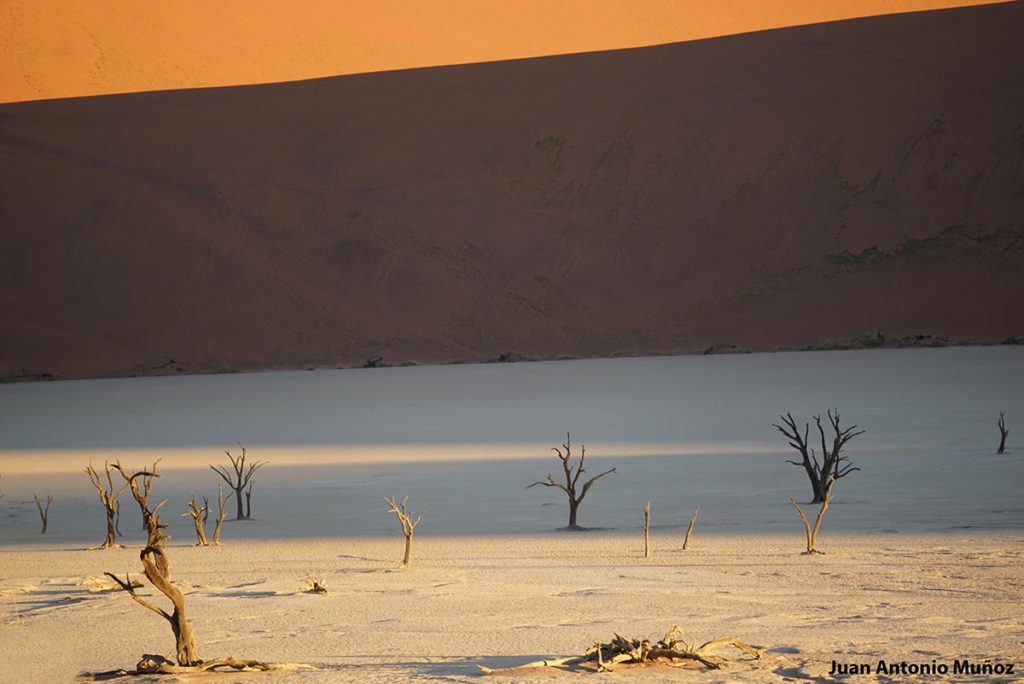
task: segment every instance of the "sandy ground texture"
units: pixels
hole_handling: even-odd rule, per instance
[[[1024,71],[1006,66],[1023,62],[1024,4],[1018,2],[848,20],[636,49],[367,74],[267,85],[168,91],[2,104],[0,119],[0,377],[92,377],[362,365],[373,356],[391,364],[486,360],[506,355],[547,358],[695,352],[707,349],[801,347],[876,331],[895,336],[931,336],[920,343],[999,341],[1024,334],[1024,286],[1021,185],[1024,172]]]
[[[825,556],[801,556],[799,531],[789,534],[720,536],[698,529],[687,552],[681,552],[679,529],[655,530],[653,558],[643,559],[640,535],[605,532],[456,536],[425,532],[415,543],[413,567],[400,569],[401,541],[398,537],[230,541],[218,548],[170,547],[175,580],[184,588],[202,657],[236,655],[271,661],[313,663],[316,672],[232,677],[230,681],[549,681],[550,673],[479,678],[479,666],[507,667],[542,658],[576,654],[614,634],[659,638],[675,622],[694,642],[730,635],[767,650],[763,662],[741,662],[723,671],[642,671],[643,681],[814,681],[828,673],[832,661],[876,664],[878,660],[952,664],[954,659],[1015,663],[1020,672],[1024,623],[1024,560],[1020,533],[900,534],[824,534]],[[100,571],[136,571],[137,548],[97,552],[46,546],[3,550],[2,609],[2,659],[6,682],[67,681],[77,674],[131,666],[142,653],[166,653],[174,647],[168,625],[118,591],[100,590]],[[328,582],[327,595],[301,593],[308,573]],[[907,681],[907,677],[861,676],[849,681]],[[928,681],[993,681],[992,677],[948,677]]]
[[[545,657],[574,655],[615,634],[659,638],[675,623],[695,642],[730,635],[767,650],[763,662],[740,662],[724,672],[644,670],[644,681],[796,681],[821,679],[832,662],[946,664],[965,658],[1024,667],[1024,508],[1019,497],[1024,465],[1015,442],[1016,416],[1023,415],[1024,349],[997,347],[629,359],[0,385],[0,668],[8,682],[67,681],[79,674],[132,666],[143,653],[169,653],[174,643],[166,623],[102,583],[103,572],[139,575],[138,553],[144,538],[134,500],[122,499],[122,549],[92,550],[103,538],[103,514],[82,468],[116,456],[135,469],[162,458],[153,498],[165,497],[173,578],[185,590],[202,657],[232,656],[314,664],[314,672],[232,678],[227,681],[477,681],[479,667],[506,667]],[[862,470],[842,479],[819,541],[825,556],[803,556],[803,532],[786,494],[807,501],[809,485],[771,424],[782,410],[802,420],[831,405],[868,431],[850,443],[847,453]],[[251,521],[226,522],[221,547],[196,548],[184,505],[191,495],[216,496],[217,479],[207,464],[224,462],[232,439],[245,439],[251,456],[270,462],[256,474]],[[567,426],[587,449],[588,474],[618,468],[594,486],[580,510],[585,532],[565,533],[566,501],[554,490],[525,487],[557,464],[549,450]],[[412,568],[401,569],[402,538],[382,499],[397,495],[425,514],[414,540]],[[49,532],[42,537],[32,495],[53,494]],[[653,506],[653,557],[642,556],[642,505]],[[998,411],[1006,410],[1011,432],[1008,453],[996,455]],[[690,550],[681,551],[682,534],[695,505],[702,505]],[[301,592],[310,575],[329,584],[326,596]],[[870,675],[849,681],[906,681],[907,677]],[[534,673],[495,681],[546,679],[551,673]]]

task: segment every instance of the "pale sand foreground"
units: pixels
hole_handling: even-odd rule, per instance
[[[925,662],[991,658],[1024,667],[1021,651],[1024,611],[1021,534],[826,534],[826,557],[802,557],[800,533],[747,536],[705,535],[698,530],[691,550],[680,551],[678,531],[655,533],[655,556],[643,559],[638,536],[601,532],[417,538],[413,568],[399,569],[400,538],[374,538],[228,542],[220,548],[170,547],[176,579],[187,591],[191,615],[204,658],[231,654],[274,661],[299,661],[316,665],[317,672],[250,676],[246,681],[477,681],[478,666],[508,666],[544,657],[574,654],[615,634],[658,637],[674,622],[694,641],[732,635],[769,650],[765,663],[742,663],[718,674],[701,670],[642,672],[645,681],[775,681],[814,679],[827,673],[831,660],[874,663],[879,658]],[[167,652],[174,645],[167,625],[118,591],[89,592],[88,579],[106,570],[136,572],[138,549],[90,551],[44,546],[4,550],[2,590],[2,669],[8,682],[65,681],[80,673],[131,665],[144,652]],[[308,572],[329,583],[327,596],[299,593]],[[852,681],[892,681],[872,676]]]

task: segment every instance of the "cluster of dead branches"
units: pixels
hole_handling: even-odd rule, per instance
[[[830,504],[835,480],[830,480],[827,484],[824,498],[821,502],[813,527],[810,524],[806,515],[793,497],[789,496],[789,500],[797,512],[805,528],[806,538],[806,549],[805,554],[823,554],[825,553],[817,548],[817,537],[825,514]]]
[[[251,500],[253,484],[252,478],[256,470],[267,464],[265,461],[247,461],[247,449],[239,442],[240,455],[236,456],[232,455],[230,451],[224,451],[231,463],[231,472],[224,466],[209,465],[216,472],[235,493],[236,499],[236,520],[251,520]],[[243,492],[245,496],[245,506],[243,509]]]
[[[162,531],[168,527],[159,520],[159,509],[167,503],[167,498],[162,499],[155,507],[151,508],[149,502],[154,480],[160,476],[157,471],[160,459],[156,459],[150,470],[143,470],[129,474],[118,460],[112,467],[119,472],[130,490],[139,507],[142,518],[143,528],[147,533],[147,547],[162,547],[165,540],[170,537]]]
[[[553,667],[570,670],[578,670],[588,666],[596,672],[611,672],[617,665],[636,665],[656,663],[674,667],[681,667],[693,662],[699,663],[710,669],[720,669],[730,661],[714,652],[724,646],[732,646],[755,659],[762,658],[762,652],[733,637],[715,639],[699,646],[681,640],[681,628],[675,624],[660,641],[628,639],[616,634],[610,642],[595,644],[581,656],[535,661],[511,668],[492,669],[481,666],[481,670],[486,674],[496,673],[501,674],[515,673],[525,669]]]
[[[851,439],[865,432],[854,426],[844,429],[840,427],[840,416],[838,411],[828,410],[827,415],[834,434],[830,446],[827,442],[820,415],[813,416],[820,436],[822,460],[819,464],[814,448],[808,445],[809,424],[806,422],[802,434],[790,413],[779,417],[785,425],[773,424],[773,426],[789,440],[789,444],[801,454],[801,461],[786,461],[796,466],[803,467],[812,485],[813,497],[811,503],[819,503],[824,500],[827,484],[860,469],[851,464],[846,456],[842,455],[842,450]]]
[[[525,487],[528,489],[538,485],[555,488],[564,492],[568,499],[569,507],[568,530],[583,530],[577,523],[578,508],[594,483],[601,478],[616,471],[615,467],[594,476],[580,485],[579,481],[585,470],[585,463],[586,447],[582,446],[578,462],[573,461],[570,435],[567,431],[566,441],[562,444],[562,448],[552,447],[561,463],[564,475],[565,483],[557,482],[550,471],[545,480],[535,482]]]
[[[192,499],[188,502],[186,512],[182,513],[182,517],[192,517],[197,539],[196,546],[220,545],[220,536],[226,513],[226,506],[228,497],[223,491],[223,487],[218,485],[218,516],[216,520],[212,540],[208,541],[206,534],[205,527],[210,511],[210,505],[207,497],[203,497],[203,506],[198,505],[196,492],[192,491]]]
[[[402,531],[405,538],[405,548],[402,566],[408,566],[411,561],[411,556],[412,542],[416,528],[422,518],[423,513],[419,514],[414,521],[412,519],[413,513],[409,511],[407,505],[408,497],[405,497],[401,503],[396,503],[396,497],[389,498],[385,497],[385,500],[389,507],[389,510],[395,514],[401,526]]]
[[[105,513],[107,530],[105,539],[99,548],[112,548],[118,546],[116,539],[119,534],[117,523],[119,508],[118,500],[120,496],[128,486],[127,481],[120,487],[115,487],[112,473],[113,469],[108,462],[104,462],[105,484],[91,462],[85,470],[93,486],[97,491]]]

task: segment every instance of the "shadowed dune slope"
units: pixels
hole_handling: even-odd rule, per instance
[[[1012,3],[849,21],[632,50],[362,75],[271,85],[46,101],[0,105],[0,376],[41,371],[73,376],[355,363],[377,354],[392,362],[484,359],[506,351],[543,356],[688,351],[719,343],[755,348],[806,344],[874,329],[896,334],[924,333],[969,340],[996,339],[1024,331],[1024,70],[1024,4]]]

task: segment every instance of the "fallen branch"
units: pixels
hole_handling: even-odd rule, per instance
[[[188,674],[234,672],[256,672],[275,671],[282,672],[317,669],[312,665],[296,663],[269,663],[238,658],[232,656],[199,662],[193,665],[181,666],[160,655],[144,654],[133,671],[121,669],[94,673],[87,673],[81,676],[81,681],[103,681],[123,677],[156,674]]]
[[[755,659],[761,659],[762,652],[731,636],[706,642],[699,646],[677,639],[681,631],[678,625],[674,625],[660,641],[653,643],[648,640],[628,639],[616,634],[610,643],[597,643],[580,656],[533,661],[516,667],[495,669],[479,666],[484,674],[499,673],[511,673],[525,669],[551,667],[564,669],[589,663],[596,664],[596,672],[611,671],[617,665],[629,665],[655,663],[676,667],[685,665],[687,661],[696,661],[710,669],[719,669],[731,661],[714,652],[719,648],[732,646]]]

